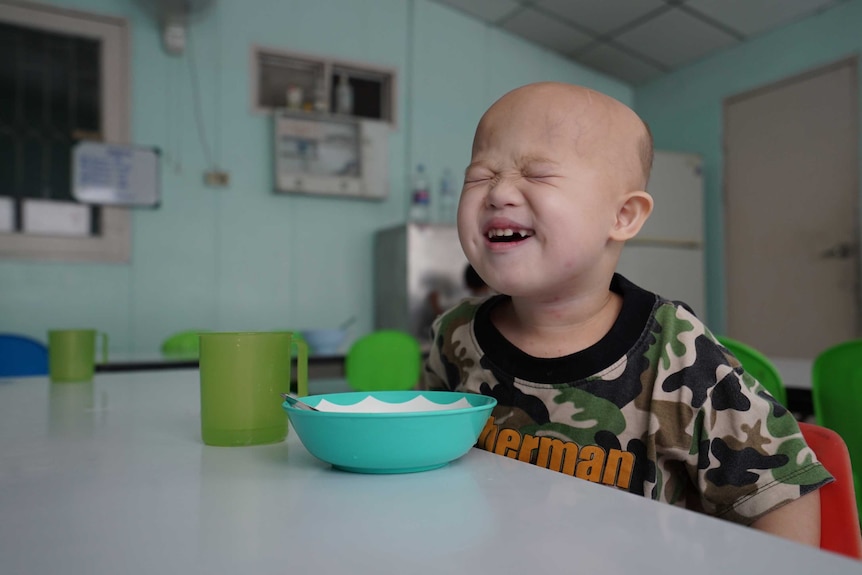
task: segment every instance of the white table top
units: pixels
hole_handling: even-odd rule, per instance
[[[50,384],[45,377],[0,380],[0,572],[5,575],[62,573],[66,575],[181,573],[187,574],[288,573],[412,574],[473,573],[715,574],[740,573],[860,573],[857,562],[714,519],[475,449],[442,469],[407,475],[363,475],[337,471],[307,453],[291,429],[287,443],[264,446],[225,448],[204,446],[200,441],[198,371],[188,370],[97,374],[92,384]],[[344,390],[343,381],[311,381],[313,392]]]

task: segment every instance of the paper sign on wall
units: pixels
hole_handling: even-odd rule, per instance
[[[156,149],[94,142],[80,142],[74,146],[72,154],[72,195],[79,202],[88,204],[156,207],[160,201],[159,155]]]

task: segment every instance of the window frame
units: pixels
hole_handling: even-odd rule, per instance
[[[7,23],[46,31],[98,39],[101,43],[101,89],[102,107],[101,112],[102,138],[108,143],[127,143],[130,135],[130,33],[127,21],[119,18],[26,2],[0,0],[0,20]],[[19,232],[7,233],[0,232],[0,259],[10,259],[107,262],[130,262],[131,240],[131,218],[128,208],[104,206],[102,210],[101,236],[83,237],[44,236]]]

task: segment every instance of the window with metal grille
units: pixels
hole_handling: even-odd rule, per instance
[[[0,60],[0,194],[11,199],[11,231],[51,234],[51,227],[25,225],[25,199],[73,202],[70,186],[71,163],[70,158],[72,144],[83,137],[101,137],[100,96],[100,48],[97,40],[53,33],[8,24],[0,23],[0,52],[6,56]],[[82,207],[78,210],[88,212],[89,225],[80,231],[87,235],[99,235],[99,209],[95,207]],[[56,233],[67,235],[75,230],[61,227]]]
[[[51,6],[16,2],[3,5],[0,15],[0,182],[0,258],[76,261],[128,261],[130,250],[130,228],[128,210],[116,207],[95,207],[78,203],[71,196],[71,149],[79,140],[100,140],[110,143],[127,143],[129,134],[129,76],[128,25],[123,19]]]

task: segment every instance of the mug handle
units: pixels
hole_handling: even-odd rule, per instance
[[[106,332],[98,332],[97,334],[101,339],[101,352],[102,350],[101,359],[101,363],[107,363],[108,359],[108,336]]]
[[[297,338],[291,338],[291,343],[297,346],[298,352],[296,360],[297,366],[297,396],[303,397],[308,395],[308,347],[304,340]]]

